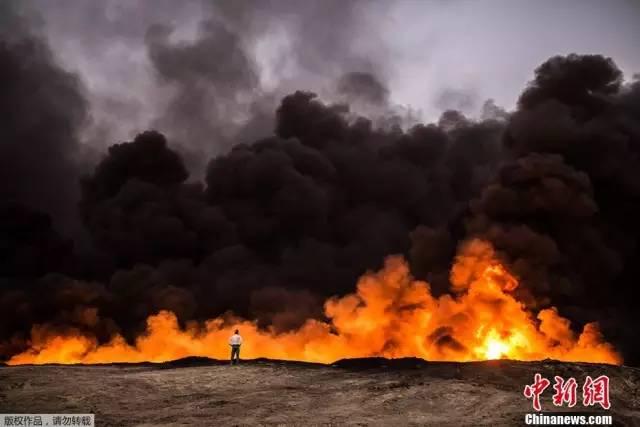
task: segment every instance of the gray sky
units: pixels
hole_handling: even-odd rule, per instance
[[[516,0],[428,1],[400,1],[386,23],[384,32],[389,43],[395,68],[390,84],[395,101],[420,106],[429,115],[437,114],[436,102],[439,91],[446,87],[475,95],[481,101],[487,98],[494,98],[498,104],[510,109],[514,107],[517,97],[537,66],[554,54],[597,53],[612,57],[628,77],[640,70],[640,1],[632,0],[520,1]]]
[[[444,108],[458,108],[467,114],[477,115],[483,102],[490,97],[507,109],[511,109],[536,66],[555,54],[582,53],[599,53],[612,57],[628,78],[640,70],[640,0],[516,1],[512,0],[440,1],[417,0],[391,1],[337,1],[333,2],[261,0],[253,3],[224,1],[117,0],[93,1],[65,0],[32,0],[31,5],[42,18],[42,27],[59,59],[66,67],[80,73],[89,93],[94,121],[92,139],[108,145],[150,126],[171,101],[176,87],[158,78],[148,56],[145,35],[151,24],[163,24],[173,28],[172,43],[194,41],[198,36],[198,24],[211,18],[222,22],[240,35],[242,45],[258,72],[259,86],[250,89],[261,96],[269,92],[275,97],[297,88],[317,91],[330,97],[332,85],[340,74],[351,71],[373,72],[389,87],[391,103],[409,107],[420,112],[424,120],[435,120]]]

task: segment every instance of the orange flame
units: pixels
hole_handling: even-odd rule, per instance
[[[277,333],[258,329],[254,321],[240,320],[232,325],[220,318],[211,319],[203,324],[190,323],[182,330],[174,313],[163,311],[148,318],[146,333],[138,337],[134,345],[130,345],[120,336],[115,336],[109,343],[99,345],[95,338],[79,334],[62,336],[51,334],[46,326],[33,326],[31,349],[11,358],[8,364],[144,362],[162,362],[189,356],[203,356],[220,359],[228,358],[227,339],[235,328],[240,329],[244,342],[241,355],[245,358],[263,357],[329,363],[342,358],[375,356],[394,357],[417,356],[429,360],[452,361],[469,361],[493,359],[538,360],[548,358],[566,361],[581,361],[620,364],[622,359],[612,346],[604,341],[596,323],[587,324],[578,336],[571,330],[569,321],[559,315],[555,308],[541,310],[536,316],[510,294],[518,285],[517,280],[497,260],[491,246],[484,241],[472,240],[463,246],[451,271],[452,294],[434,298],[427,283],[412,279],[406,261],[400,256],[389,256],[382,271],[364,274],[359,280],[356,293],[326,301],[325,312],[330,322],[309,319],[300,329],[286,333]]]

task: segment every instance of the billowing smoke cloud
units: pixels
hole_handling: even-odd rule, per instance
[[[622,86],[622,74],[612,60],[598,55],[570,56],[550,58],[536,70],[535,78],[520,97],[518,110],[513,114],[505,134],[505,146],[515,159],[500,170],[496,181],[484,189],[481,196],[470,204],[471,216],[467,223],[468,232],[488,238],[509,262],[512,269],[528,286],[527,291],[533,294],[532,302],[544,303],[550,300],[571,307],[583,316],[594,316],[609,325],[609,335],[614,338],[627,334],[619,325],[633,321],[628,304],[635,296],[640,229],[636,219],[640,213],[640,131],[637,112],[638,83]],[[633,361],[639,356],[635,347]]]
[[[462,210],[467,200],[489,177],[485,169],[499,156],[501,122],[471,123],[457,116],[448,132],[435,125],[418,126],[405,133],[376,131],[364,117],[352,122],[344,106],[324,105],[312,93],[298,92],[285,98],[277,112],[276,136],[247,145],[239,145],[209,163],[205,187],[186,183],[187,173],[179,156],[169,148],[163,135],[153,131],[138,135],[134,141],[113,146],[93,174],[83,181],[82,211],[85,223],[100,249],[112,256],[121,278],[134,276],[139,290],[145,281],[138,274],[155,277],[152,295],[158,294],[157,286],[170,285],[186,291],[185,298],[167,298],[165,306],[150,305],[141,312],[140,321],[160,307],[207,318],[231,308],[236,313],[270,320],[283,327],[293,327],[313,313],[320,313],[318,302],[331,295],[349,292],[360,273],[380,265],[386,254],[407,252],[411,230],[421,223],[441,228],[454,210]],[[150,300],[146,289],[140,295],[128,296],[127,303]],[[461,147],[471,139],[479,146],[469,152]],[[195,307],[188,301],[208,301]],[[139,271],[140,262],[151,267]]]
[[[258,88],[258,76],[255,67],[242,46],[240,38],[220,23],[213,21],[202,22],[199,36],[194,43],[174,43],[170,42],[171,28],[158,24],[149,28],[146,37],[149,56],[160,80],[175,87],[175,92],[166,110],[154,125],[161,129],[166,129],[179,145],[194,157],[193,162],[214,153],[227,151],[233,143],[232,139],[242,124],[247,122],[250,108]],[[191,169],[202,169],[205,165],[197,164]]]
[[[86,105],[78,78],[60,68],[46,43],[30,30],[28,20],[17,12],[13,2],[3,2],[0,6],[0,88],[3,94],[0,103],[0,287],[0,305],[2,309],[0,332],[4,341],[34,319],[31,313],[33,305],[31,300],[27,299],[23,289],[31,285],[30,279],[51,272],[69,272],[72,266],[73,241],[63,237],[57,230],[63,229],[67,233],[75,233],[79,222],[75,203],[79,193],[80,159],[82,152],[77,136],[77,130],[86,118]],[[8,341],[2,345],[13,349],[13,343]]]
[[[114,145],[92,174],[82,180],[81,216],[98,249],[105,254],[116,271],[105,285],[86,283],[86,287],[99,289],[86,298],[84,282],[62,277],[45,277],[13,295],[26,305],[24,317],[12,321],[13,342],[23,342],[31,325],[47,321],[47,331],[84,331],[96,327],[95,335],[102,337],[116,328],[130,339],[140,332],[147,316],[165,308],[176,313],[182,321],[209,318],[229,310],[282,330],[299,326],[309,316],[321,316],[321,301],[328,296],[347,293],[363,271],[380,266],[386,254],[408,252],[410,231],[420,224],[443,228],[453,212],[460,210],[490,176],[486,171],[499,157],[502,122],[475,123],[452,113],[443,122],[447,126],[419,125],[407,132],[378,130],[365,118],[354,119],[345,106],[325,105],[312,93],[298,92],[284,98],[277,112],[276,136],[247,145],[237,145],[229,153],[214,158],[207,169],[206,187],[186,182],[188,175],[180,156],[169,147],[163,134],[151,131],[140,134],[132,141]],[[67,296],[63,304],[48,291],[52,279]],[[37,295],[52,295],[53,300],[39,299],[48,310],[27,303]],[[72,309],[77,300],[81,315],[57,315]],[[477,144],[473,151],[462,148],[471,141]],[[21,333],[15,334],[16,322],[22,325]],[[87,309],[92,321],[86,323]]]
[[[539,67],[512,114],[487,101],[480,122],[450,109],[435,123],[404,127],[363,116],[362,112],[384,115],[392,109],[383,66],[351,42],[363,9],[360,2],[329,2],[325,8],[275,2],[261,21],[265,1],[214,4],[195,37],[181,40],[165,21],[144,27],[145,48],[156,80],[170,95],[153,122],[157,128],[112,145],[94,168],[85,172],[77,160],[83,152],[77,136],[85,123],[87,106],[79,80],[59,66],[43,39],[29,32],[21,18],[6,18],[16,29],[1,35],[0,56],[3,90],[0,156],[2,194],[0,264],[0,357],[7,357],[24,348],[32,335],[80,331],[105,342],[116,332],[131,340],[143,330],[145,318],[164,309],[173,311],[181,322],[234,314],[256,319],[259,325],[284,331],[299,326],[306,318],[323,316],[321,303],[327,296],[348,294],[364,271],[380,268],[387,254],[407,254],[413,275],[429,281],[438,295],[450,288],[449,270],[458,246],[473,236],[487,239],[522,284],[517,291],[525,302],[540,309],[553,303],[580,323],[597,317],[630,364],[638,362],[637,331],[619,326],[638,318],[628,307],[636,295],[634,280],[639,274],[638,217],[640,186],[640,83],[625,84],[615,63],[598,55],[553,57]],[[297,69],[313,74],[326,67],[327,90],[279,93],[298,81],[284,78],[271,90],[264,90],[264,71],[252,49],[257,37],[277,22],[287,26],[288,34],[307,35],[290,41]],[[90,254],[73,249],[64,224],[44,214],[82,225],[94,247]],[[318,37],[329,16],[350,25],[335,25],[335,37]],[[297,8],[294,16],[281,17],[288,7]]]
[[[3,206],[7,203],[17,203],[31,209],[48,211],[53,217],[57,226],[71,232],[77,214],[74,204],[79,191],[78,181],[81,165],[82,149],[78,140],[77,130],[87,118],[87,107],[81,86],[77,77],[59,67],[53,54],[43,40],[31,33],[25,20],[12,8],[12,2],[3,3],[0,31],[0,89],[3,95],[0,103],[0,196]],[[3,207],[4,215],[12,215],[13,209]]]
[[[339,93],[343,94],[350,99],[375,105],[386,105],[389,101],[389,90],[370,73],[358,72],[350,72],[342,76],[338,82],[337,89]]]
[[[191,1],[181,4],[164,0],[158,2],[106,0],[99,4],[69,0],[62,6],[38,0],[25,2],[43,17],[46,32],[67,63],[75,67],[91,87],[88,97],[92,112],[92,124],[83,130],[83,137],[95,147],[106,149],[111,142],[128,139],[148,127],[157,129],[167,136],[183,157],[194,178],[202,179],[208,158],[223,153],[238,142],[249,143],[272,132],[274,120],[273,113],[280,99],[299,87],[334,96],[334,82],[347,73],[354,72],[381,75],[386,72],[383,64],[384,44],[380,38],[368,33],[373,21],[385,8],[383,3],[327,1],[293,2],[282,0],[265,2],[249,0],[231,2]]]
[[[273,112],[280,98],[298,87],[312,87],[326,95],[369,106],[388,109],[389,91],[378,79],[377,74],[384,73],[379,41],[375,52],[350,44],[363,29],[367,8],[366,2],[293,2],[285,1],[265,2],[247,0],[236,2],[211,2],[205,9],[210,16],[199,23],[199,30],[194,39],[186,41],[172,41],[173,27],[161,24],[150,25],[145,38],[147,52],[156,78],[173,92],[165,110],[152,125],[169,136],[186,157],[187,165],[199,175],[205,167],[203,159],[226,152],[236,143],[248,143],[272,133],[274,124]],[[273,45],[263,45],[267,39]],[[365,46],[374,46],[372,40]]]

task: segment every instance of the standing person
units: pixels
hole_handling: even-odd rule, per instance
[[[239,363],[240,347],[243,341],[241,336],[239,334],[239,330],[236,329],[233,335],[229,338],[229,344],[231,347],[231,365]]]

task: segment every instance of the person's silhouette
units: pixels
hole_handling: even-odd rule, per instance
[[[240,349],[241,345],[243,341],[239,333],[239,330],[236,329],[233,335],[229,339],[229,344],[231,347],[231,365],[239,363]]]

